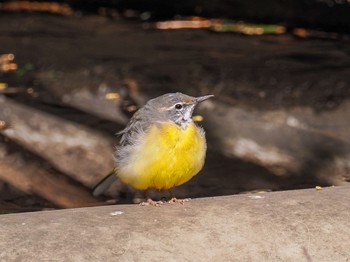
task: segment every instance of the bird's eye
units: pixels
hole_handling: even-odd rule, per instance
[[[182,104],[176,104],[175,107],[175,109],[179,110],[183,108]]]

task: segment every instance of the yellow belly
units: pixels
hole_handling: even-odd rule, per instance
[[[118,175],[122,181],[138,189],[142,190],[151,188],[158,189],[168,189],[182,184],[188,181],[202,169],[204,163],[206,151],[206,144],[203,131],[194,124],[190,124],[185,130],[172,123],[161,123],[153,126],[134,148],[128,159],[128,164],[118,168]]]

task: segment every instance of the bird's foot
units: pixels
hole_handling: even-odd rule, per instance
[[[165,203],[162,201],[155,201],[149,198],[148,197],[147,201],[143,202],[140,203],[140,206],[154,206],[159,207],[163,205]]]
[[[174,197],[172,198],[167,202],[169,203],[173,204],[172,203],[184,204],[185,202],[189,202],[190,200],[190,198],[182,199],[178,199]]]

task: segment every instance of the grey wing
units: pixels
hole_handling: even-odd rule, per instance
[[[143,115],[141,109],[136,112],[127,125],[125,129],[117,134],[122,135],[119,146],[117,146],[114,156],[115,163],[117,168],[117,170],[123,166],[127,165],[129,163],[129,159],[132,154],[134,146],[132,145],[138,144],[143,137],[150,125],[150,123]]]
[[[96,185],[93,191],[93,196],[98,196],[102,194],[117,178],[118,171],[118,167],[127,164],[129,156],[132,150],[132,145],[136,143],[142,136],[147,130],[151,123],[148,118],[144,114],[144,108],[137,111],[127,124],[126,128],[116,134],[122,136],[120,141],[120,145],[117,149],[115,153],[114,157],[117,167],[110,172],[105,178]]]
[[[120,146],[125,146],[133,144],[140,138],[140,135],[143,135],[146,131],[150,125],[150,123],[144,113],[144,109],[142,108],[136,112],[130,120],[127,125],[126,128],[116,134],[122,136],[120,142]]]

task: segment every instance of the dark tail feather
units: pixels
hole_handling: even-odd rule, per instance
[[[111,184],[117,180],[117,176],[114,168],[108,175],[104,178],[93,188],[93,192],[92,193],[94,197],[97,197],[103,194],[105,190],[107,190],[111,185]]]

